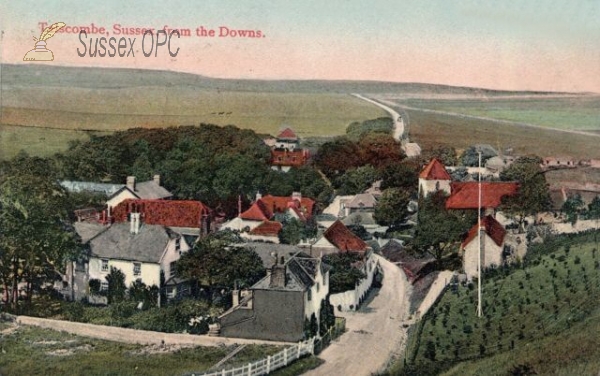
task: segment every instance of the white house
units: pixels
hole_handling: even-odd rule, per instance
[[[438,191],[443,191],[450,195],[451,191],[450,184],[451,180],[451,177],[446,170],[445,167],[438,159],[434,158],[430,162],[419,175],[419,183],[418,192],[419,196],[426,196],[431,193]]]
[[[482,259],[481,261],[482,269],[494,266],[500,266],[504,261],[503,255],[506,232],[503,226],[490,215],[488,215],[481,220],[480,224],[472,227],[469,232],[466,239],[462,243],[461,248],[463,252],[464,271],[468,279],[471,279],[478,276],[479,251],[478,236],[478,228],[481,233],[481,251]]]
[[[169,283],[175,276],[175,263],[183,253],[189,250],[190,246],[182,235],[167,227],[156,225],[141,224],[140,213],[132,213],[130,222],[115,223],[88,241],[90,251],[87,269],[87,280],[96,279],[101,280],[101,289],[109,288],[106,278],[112,267],[119,269],[125,274],[125,284],[128,288],[134,281],[140,281],[149,286],[155,285],[160,286],[162,272],[166,281],[166,287],[167,298],[175,298],[179,292],[177,284]]]
[[[160,175],[154,175],[153,180],[137,183],[135,176],[128,176],[125,185],[108,197],[106,204],[108,208],[108,215],[110,216],[113,208],[114,208],[120,203],[127,199],[166,199],[172,197],[171,193],[163,187],[161,186]]]

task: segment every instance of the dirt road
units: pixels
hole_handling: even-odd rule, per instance
[[[356,312],[345,313],[347,331],[318,356],[326,362],[316,369],[305,374],[310,376],[341,375],[364,376],[383,370],[394,355],[398,355],[402,353],[406,344],[407,330],[402,327],[403,321],[409,317],[409,300],[410,286],[403,272],[395,265],[380,256],[377,256],[384,274],[382,287],[370,303]]]
[[[351,94],[360,99],[364,100],[377,106],[383,109],[389,113],[392,118],[394,122],[394,128],[393,137],[400,142],[405,131],[404,121],[400,114],[391,108],[377,101],[370,99],[359,94]]]

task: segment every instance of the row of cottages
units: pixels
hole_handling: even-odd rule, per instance
[[[267,276],[245,291],[234,290],[233,307],[221,315],[218,319],[219,334],[226,337],[246,338],[293,342],[305,339],[306,323],[315,319],[318,327],[323,305],[329,292],[329,267],[318,258],[314,258],[299,252],[286,260],[283,256],[278,258],[276,253],[273,264],[268,271]]]
[[[293,167],[299,167],[304,165],[308,162],[310,154],[308,150],[300,148],[300,140],[291,128],[287,128],[278,134],[275,141],[267,142],[271,147],[271,169],[286,172],[290,170]]]
[[[294,192],[291,197],[287,197],[267,195],[263,197],[259,192],[256,196],[256,199],[246,211],[240,212],[238,216],[222,225],[221,229],[227,229],[239,231],[242,238],[251,241],[265,241],[279,243],[278,235],[282,228],[282,224],[276,220],[276,215],[285,215],[298,220],[305,222],[312,217],[315,203],[311,198],[304,197],[298,192]]]
[[[464,272],[470,280],[477,275],[479,240],[481,237],[482,267],[485,268],[501,265],[505,260],[512,247],[507,244],[518,242],[509,238],[505,229],[495,218],[498,208],[501,204],[504,197],[512,196],[518,194],[519,186],[516,182],[452,182],[450,176],[446,171],[444,166],[438,159],[433,159],[424,169],[419,176],[419,194],[425,196],[437,191],[442,191],[449,195],[445,204],[447,210],[481,210],[483,217],[480,223],[474,225],[470,230],[461,245],[463,257]],[[481,186],[481,202],[479,198],[479,190]],[[481,236],[477,236],[479,230]]]

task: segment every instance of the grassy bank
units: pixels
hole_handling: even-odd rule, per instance
[[[0,373],[4,375],[115,375],[179,375],[189,372],[194,372],[207,370],[228,354],[233,349],[220,347],[204,347],[186,348],[134,345],[93,339],[50,330],[31,327],[20,327],[14,331],[1,334],[2,352],[0,359]],[[233,358],[228,364],[239,365],[271,355],[281,350],[274,346],[248,346]]]
[[[534,247],[523,265],[494,271],[487,274],[483,284],[483,318],[476,318],[477,292],[473,285],[449,288],[420,324],[418,340],[411,338],[407,354],[408,366],[397,365],[390,373],[421,374],[437,374],[456,365],[455,374],[476,374],[481,370],[487,370],[482,374],[507,374],[521,362],[542,374],[561,369],[571,371],[590,363],[593,372],[598,372],[598,368],[592,368],[600,355],[597,336],[600,319],[600,262],[600,252],[595,251],[596,244],[593,233],[549,240],[546,244]],[[566,368],[565,359],[573,359],[573,368]],[[547,351],[560,342],[562,346],[555,351]],[[471,363],[465,363],[481,358],[486,359]],[[520,354],[515,358],[511,358],[511,354]]]

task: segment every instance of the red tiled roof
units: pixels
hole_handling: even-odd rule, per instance
[[[240,214],[240,218],[248,220],[267,221],[273,216],[273,211],[268,208],[260,198],[258,201],[254,202],[250,208],[244,212]]]
[[[208,215],[212,212],[210,208],[199,201],[159,200],[161,199],[152,200],[126,199],[112,209],[112,216],[116,222],[126,222],[128,219],[128,213],[137,212],[142,214],[142,221],[147,224],[178,227],[183,227],[200,228],[202,223],[202,217]]]
[[[433,158],[430,162],[423,170],[420,174],[419,178],[427,180],[451,180],[451,178],[444,166],[437,158]]]
[[[486,232],[498,246],[501,246],[504,240],[505,234],[506,236],[506,231],[503,226],[490,215],[488,215],[482,219],[480,223]],[[478,225],[476,224],[470,229],[468,234],[466,238],[462,243],[462,248],[464,248],[473,240],[477,237]]]
[[[290,139],[297,140],[298,138],[296,134],[289,128],[287,128],[280,132],[280,133],[277,137],[277,139]]]
[[[292,166],[300,166],[304,165],[307,161],[309,157],[308,150],[303,149],[301,150],[296,150],[292,151],[284,150],[271,150],[271,165]]]
[[[293,209],[299,216],[303,220],[310,218],[312,215],[315,202],[310,198],[303,197],[299,200],[295,198],[267,195],[262,197],[260,201],[262,201],[268,210],[272,213],[284,213],[289,208]]]
[[[368,245],[361,239],[349,230],[341,221],[337,220],[322,234],[326,239],[343,253],[348,252],[364,253],[367,251]]]
[[[273,236],[277,236],[282,228],[282,224],[278,222],[272,221],[265,221],[261,223],[261,224],[250,231],[250,235]]]
[[[451,182],[451,194],[446,203],[446,209],[478,209],[478,182]],[[481,182],[482,189],[482,208],[497,208],[501,203],[503,196],[516,195],[519,187],[518,183],[510,182]]]

